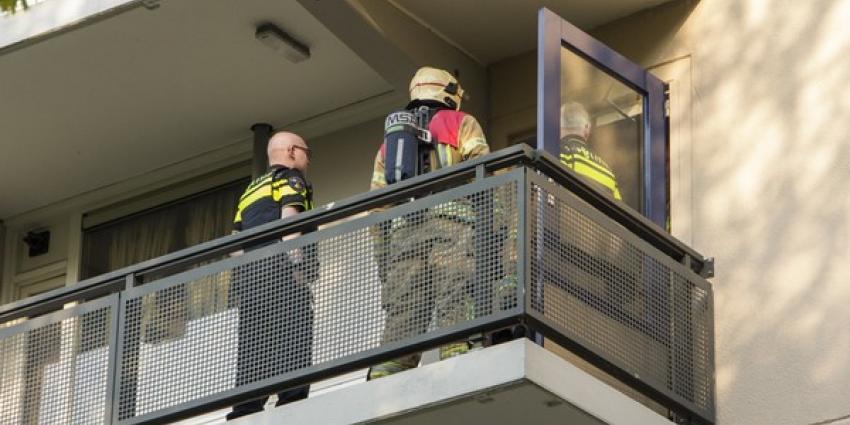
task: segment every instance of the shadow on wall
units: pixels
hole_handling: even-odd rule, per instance
[[[809,424],[850,415],[850,307],[850,288],[847,284],[850,205],[846,182],[850,175],[850,92],[850,28],[850,2],[825,0],[808,1],[717,0],[701,2],[691,18],[695,77],[695,167],[696,213],[695,245],[705,253],[717,256],[716,305],[718,414],[721,424]]]
[[[694,245],[702,253],[717,257],[717,277],[713,279],[715,294],[718,417],[720,424],[823,424],[850,415],[850,319],[848,274],[850,253],[850,204],[845,181],[850,178],[850,105],[850,25],[850,2],[838,0],[793,1],[789,0],[676,0],[603,27],[591,33],[628,57],[648,67],[689,55],[693,66],[693,135]]]

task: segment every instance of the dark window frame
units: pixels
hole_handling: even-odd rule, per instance
[[[541,8],[538,14],[537,119],[537,148],[554,155],[559,153],[559,114],[561,102],[561,49],[566,48],[586,60],[591,64],[643,95],[643,145],[640,150],[641,160],[641,213],[655,224],[666,229],[668,220],[668,189],[667,162],[668,158],[667,131],[665,112],[666,86],[664,82],[647,71],[546,8]]]

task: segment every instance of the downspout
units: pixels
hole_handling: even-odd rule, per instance
[[[251,126],[251,130],[253,134],[252,176],[252,180],[265,173],[268,167],[267,144],[274,130],[274,129],[270,124],[264,123],[256,123]]]

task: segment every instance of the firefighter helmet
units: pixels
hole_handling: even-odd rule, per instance
[[[411,101],[422,100],[434,100],[445,104],[451,108],[459,111],[461,101],[464,96],[464,91],[455,77],[450,73],[444,70],[430,67],[422,67],[415,74],[410,83],[409,87],[410,97]]]

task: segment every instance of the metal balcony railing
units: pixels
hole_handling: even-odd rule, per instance
[[[203,244],[0,308],[0,324],[27,317],[20,323],[0,329],[0,417],[14,424],[52,423],[71,418],[72,423],[113,424],[157,423],[189,416],[467,338],[474,334],[521,324],[562,345],[680,415],[705,423],[714,423],[713,301],[711,287],[702,277],[711,265],[700,255],[626,207],[597,192],[550,157],[523,147],[514,147],[283,220]],[[276,244],[282,234],[307,231],[321,225],[322,229]],[[229,257],[228,253],[249,247],[245,255]],[[142,284],[150,276],[168,276]]]

